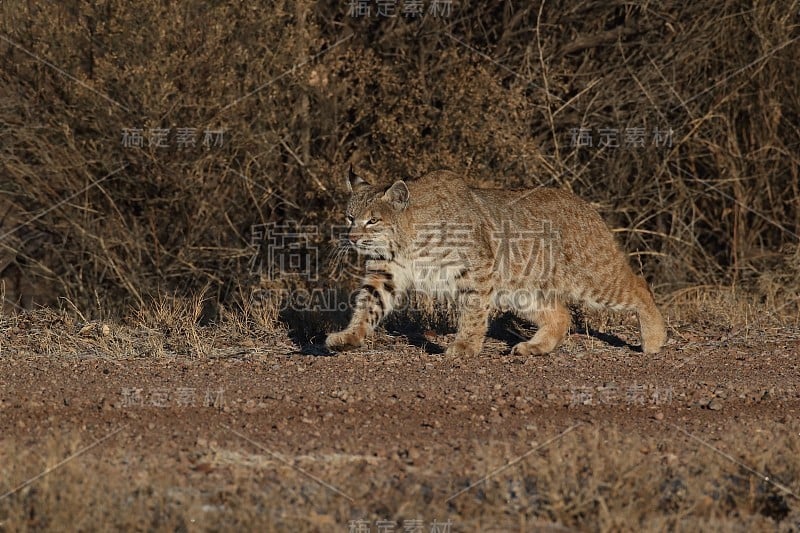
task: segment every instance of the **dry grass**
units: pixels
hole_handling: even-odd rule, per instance
[[[597,204],[661,294],[697,285],[751,289],[772,308],[797,297],[800,142],[796,59],[798,50],[797,2],[755,3],[744,8],[740,2],[667,3],[626,6],[591,1],[499,6],[490,2],[455,7],[450,17],[353,18],[345,8],[304,1],[263,10],[219,4],[202,9],[191,3],[118,4],[71,2],[60,6],[9,1],[3,6],[0,78],[4,96],[0,106],[1,270],[6,306],[73,305],[91,320],[133,313],[165,295],[191,299],[204,292],[203,321],[218,317],[221,306],[246,305],[252,290],[262,287],[265,270],[248,276],[254,225],[292,221],[321,228],[309,245],[321,247],[323,263],[331,224],[339,222],[344,169],[350,162],[380,182],[414,177],[441,166],[464,172],[475,185],[526,187],[547,184],[569,188]],[[171,128],[167,148],[122,146],[123,132],[132,128]],[[332,287],[324,267],[318,282],[277,278],[266,281],[285,287]],[[571,129],[592,128],[594,147],[571,146]],[[598,147],[601,127],[618,129],[620,148]],[[625,147],[625,128],[646,128],[644,147]],[[197,128],[197,147],[177,146],[177,128]],[[225,129],[222,146],[202,147],[205,129]],[[652,138],[654,129],[673,129],[672,146],[656,146]]]
[[[0,527],[7,531],[57,528],[60,523],[90,529],[100,524],[117,529],[195,530],[334,531],[355,520],[390,520],[402,525],[405,520],[422,519],[429,528],[434,519],[453,522],[453,531],[527,531],[534,527],[547,530],[630,531],[719,531],[776,529],[790,532],[800,524],[795,497],[785,491],[800,492],[799,428],[773,424],[753,435],[746,431],[727,440],[724,449],[759,469],[769,471],[773,480],[791,480],[783,489],[758,477],[667,425],[646,433],[622,431],[614,425],[602,428],[583,425],[532,454],[529,450],[545,442],[515,442],[464,443],[459,452],[448,452],[434,445],[411,458],[394,455],[382,457],[335,454],[273,457],[249,445],[205,445],[190,459],[200,473],[180,480],[166,470],[174,465],[147,459],[130,463],[124,446],[105,452],[102,462],[90,455],[71,462],[0,503]],[[0,445],[4,478],[24,479],[54,465],[87,444],[74,440],[68,445],[50,442],[44,456]],[[346,495],[335,494],[299,472],[299,468],[327,481]],[[405,473],[400,478],[380,473],[397,468]],[[525,458],[481,481],[526,452]]]
[[[668,308],[674,335],[686,322],[723,324],[729,337],[797,324],[800,319],[800,97],[798,1],[625,4],[594,1],[455,5],[450,17],[349,18],[346,5],[300,1],[261,8],[245,3],[71,1],[57,4],[14,0],[0,3],[0,347],[0,357],[74,358],[212,358],[230,347],[255,348],[268,343],[288,352],[294,343],[314,342],[343,316],[311,310],[282,310],[286,291],[320,289],[347,293],[354,280],[331,278],[329,227],[340,222],[345,170],[350,163],[376,182],[386,183],[444,167],[463,173],[477,186],[522,187],[552,185],[570,189],[597,205]],[[118,529],[331,531],[353,519],[453,518],[457,529],[714,530],[800,528],[796,501],[678,432],[631,433],[612,424],[605,428],[585,425],[451,502],[444,499],[531,446],[530,441],[464,443],[464,461],[451,461],[450,450],[428,449],[402,480],[374,474],[385,463],[407,463],[407,458],[293,458],[363,502],[352,506],[252,448],[207,446],[194,462],[225,473],[200,488],[176,485],[154,458],[130,466],[130,454],[74,462],[0,503],[0,531],[108,524]],[[317,280],[251,268],[252,259],[269,257],[252,247],[258,225],[290,223],[319,227],[304,251],[317,250],[321,266]],[[797,423],[765,423],[760,434],[732,432],[728,450],[800,492]],[[0,478],[24,479],[88,444],[77,437],[33,451],[0,439]],[[169,127],[168,147],[124,147],[123,133]],[[601,127],[619,130],[620,148],[598,146]],[[197,128],[196,146],[180,148],[176,140],[177,128]],[[590,127],[594,147],[572,146],[572,130]],[[625,147],[626,128],[645,128],[644,146]],[[221,146],[202,146],[205,130],[225,130]],[[670,146],[655,146],[653,130],[673,130]],[[426,328],[447,320],[411,313]],[[602,316],[591,324],[616,323]]]
[[[508,438],[412,439],[379,443],[345,437],[300,454],[282,444],[282,436],[266,448],[258,446],[264,427],[243,429],[257,444],[219,430],[231,414],[208,416],[196,444],[170,452],[142,451],[137,431],[127,427],[108,444],[63,465],[0,502],[0,529],[6,531],[57,529],[62,524],[74,524],[76,529],[189,530],[337,531],[354,520],[402,522],[414,519],[452,521],[454,531],[495,530],[686,531],[793,530],[800,526],[799,501],[787,490],[800,495],[800,425],[790,416],[742,424],[737,416],[727,415],[697,430],[712,449],[682,431],[692,425],[648,417],[630,427],[620,424],[612,409],[602,412],[591,411],[574,429],[558,417]],[[205,326],[196,326],[201,300],[157,306],[154,314],[130,316],[124,321],[79,322],[71,313],[46,310],[3,318],[0,354],[20,361],[33,357],[39,366],[63,364],[77,358],[98,358],[123,368],[133,357],[152,357],[154,369],[160,359],[194,361],[201,366],[235,348],[251,357],[268,348],[268,366],[289,362],[279,356],[295,350],[287,337],[230,312],[231,320]],[[9,435],[0,440],[0,476],[5,491],[57,464],[122,424],[88,423],[79,433],[27,440]],[[739,340],[747,335],[719,311],[748,304],[729,295],[689,297],[667,309],[671,323],[694,320],[693,326],[677,330],[680,335],[728,331]],[[0,396],[9,408],[20,403],[32,412],[42,408],[33,398]],[[298,469],[328,482],[354,501],[321,487]],[[769,316],[759,326],[766,331],[783,326],[782,318]],[[287,403],[312,398],[316,394],[307,390]],[[767,475],[779,486],[764,480],[742,465]],[[488,479],[452,498],[457,493],[491,474]],[[735,408],[746,409],[747,399]]]

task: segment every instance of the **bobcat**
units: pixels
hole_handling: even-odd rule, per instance
[[[635,274],[601,217],[590,205],[567,191],[550,188],[516,191],[469,188],[457,174],[449,171],[435,171],[411,182],[397,181],[387,189],[374,187],[350,171],[347,183],[351,196],[345,212],[349,230],[345,243],[368,257],[366,277],[357,296],[353,317],[345,330],[328,335],[325,346],[336,351],[359,346],[408,289],[416,289],[438,298],[450,298],[457,303],[458,317],[456,339],[446,350],[447,355],[474,355],[480,353],[492,310],[511,311],[539,327],[532,339],[514,345],[511,354],[534,355],[550,353],[565,339],[572,319],[566,303],[578,302],[619,311],[636,311],[639,321],[643,352],[658,353],[666,339],[665,325],[646,280]]]

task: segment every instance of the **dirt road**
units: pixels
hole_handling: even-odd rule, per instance
[[[282,334],[245,346],[231,345],[209,331],[210,353],[147,357],[107,353],[91,342],[38,353],[22,340],[42,333],[7,331],[0,360],[0,531],[39,529],[95,530],[99,529],[335,531],[612,530],[771,528],[796,532],[800,526],[800,391],[800,332],[790,328],[742,332],[681,328],[661,355],[643,355],[627,344],[637,342],[632,330],[622,327],[605,335],[573,334],[557,352],[547,357],[525,358],[508,356],[508,342],[490,338],[480,358],[456,359],[437,353],[448,337],[429,337],[430,346],[410,346],[405,337],[380,334],[368,348],[334,356],[307,355]],[[47,334],[59,339],[57,324]]]

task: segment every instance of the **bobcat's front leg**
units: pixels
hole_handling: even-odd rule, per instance
[[[348,327],[342,331],[329,334],[325,342],[326,346],[330,349],[341,351],[361,346],[368,335],[372,333],[384,316],[391,312],[396,294],[398,290],[391,272],[378,267],[368,265],[369,272],[363,281],[362,286],[357,296],[354,312]]]
[[[469,285],[463,285],[458,288],[459,317],[456,336],[454,341],[446,350],[446,355],[467,356],[473,356],[480,353],[488,328],[488,321],[490,313],[490,295],[488,291],[481,291]]]

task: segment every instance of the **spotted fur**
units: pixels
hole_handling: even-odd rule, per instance
[[[594,307],[638,313],[643,352],[658,353],[667,338],[664,322],[646,280],[635,274],[602,218],[590,205],[566,191],[550,188],[519,191],[472,189],[455,173],[439,170],[412,182],[397,181],[387,189],[375,187],[351,173],[347,184],[352,194],[344,214],[350,227],[346,243],[368,257],[367,271],[356,300],[353,316],[346,330],[328,335],[326,345],[335,351],[360,346],[406,291],[414,290],[456,302],[458,311],[457,335],[446,353],[458,355],[474,355],[481,351],[492,310],[509,310],[539,326],[534,337],[513,347],[512,353],[524,355],[548,354],[566,337],[572,319],[565,304],[576,301]]]

